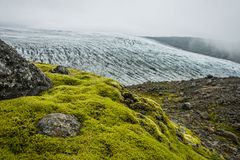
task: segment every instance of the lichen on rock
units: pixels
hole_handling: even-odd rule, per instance
[[[45,76],[35,65],[30,63],[19,55],[16,50],[9,46],[7,44],[0,40],[0,100],[5,99],[20,97],[20,96],[35,95],[50,88],[52,85],[50,79]]]
[[[71,115],[64,114],[60,113],[53,113],[47,115],[40,120],[37,126],[39,130],[38,131],[39,134],[42,134],[54,137],[67,137],[76,136],[78,133],[81,125],[80,124],[75,116]]]

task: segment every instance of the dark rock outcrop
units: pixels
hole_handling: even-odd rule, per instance
[[[39,121],[38,126],[37,126],[39,129],[38,133],[54,137],[64,137],[75,136],[78,134],[80,127],[81,126],[76,117],[72,115],[68,115],[60,113],[52,113],[54,114],[49,114]]]
[[[22,96],[28,96],[35,95],[50,88],[52,84],[49,78],[48,78],[34,65],[30,63],[19,55],[16,50],[11,47],[2,41],[0,39],[0,100],[19,97]]]
[[[159,82],[150,82],[139,85],[131,86],[126,87],[133,93],[136,93],[140,95],[147,96],[153,99],[161,105],[163,109],[175,123],[185,126],[198,135],[205,146],[215,149],[220,154],[222,154],[225,159],[234,160],[239,159],[240,155],[240,108],[240,78],[238,77],[219,78],[209,75],[208,77],[187,81]],[[189,101],[191,105],[187,104]]]

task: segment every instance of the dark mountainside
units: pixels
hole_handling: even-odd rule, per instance
[[[223,59],[230,60],[235,62],[240,63],[240,51],[238,50],[239,51],[234,50],[230,51],[219,44],[217,45],[216,46],[215,41],[199,38],[189,37],[144,37],[146,38],[154,40],[161,43],[175,47],[181,49],[188,51],[197,53],[205,55]]]
[[[240,78],[228,77],[230,78],[216,78],[209,75],[208,77],[201,79],[187,81],[165,82],[158,83],[150,82],[139,85],[128,87],[133,93],[151,98],[161,104],[163,109],[170,117],[170,119],[179,124],[186,126],[196,133],[201,139],[205,146],[216,149],[220,153],[227,159],[236,160],[240,159],[240,105]]]
[[[45,76],[37,67],[30,63],[19,55],[16,50],[11,47],[2,41],[0,39],[0,100],[3,99],[15,98],[17,97],[31,95],[36,95],[42,91],[44,91],[48,89],[52,86],[50,79]]]

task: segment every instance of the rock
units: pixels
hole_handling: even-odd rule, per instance
[[[48,89],[52,86],[50,79],[45,76],[36,66],[30,63],[19,55],[16,50],[11,47],[2,41],[0,39],[0,100],[14,98],[22,96],[27,96],[36,95],[42,91],[44,91]]]
[[[205,112],[199,112],[201,118],[207,120],[210,118],[208,112],[204,111]]]
[[[217,146],[219,143],[219,141],[213,141],[212,144],[212,146]]]
[[[184,92],[180,92],[179,94],[180,96],[184,96]]]
[[[211,79],[215,77],[213,75],[209,74],[209,76],[208,74],[206,78],[208,79]]]
[[[52,70],[50,71],[53,73],[65,74],[68,75],[69,73],[68,69],[66,67],[62,66],[58,65],[60,66],[58,66]]]
[[[196,82],[192,82],[191,85],[191,87],[196,87]]]
[[[42,134],[54,137],[67,137],[76,136],[79,132],[80,127],[81,125],[78,121],[76,117],[72,115],[68,115],[60,113],[53,113],[47,115],[39,121],[38,125],[37,126],[39,135],[40,134]]]
[[[233,127],[237,129],[239,132],[240,130],[240,123],[236,123],[232,125],[234,126]]]
[[[238,149],[234,147],[224,144],[220,146],[222,150],[223,150],[227,153],[232,155],[236,153],[237,153]]]
[[[239,144],[239,141],[237,135],[236,135],[233,133],[229,131],[221,130],[223,129],[219,129],[216,131],[216,135],[217,134],[221,136],[225,137],[233,141],[234,143]]]
[[[191,118],[191,114],[187,113],[189,114],[185,114],[184,117],[188,120],[192,119]]]
[[[150,108],[144,103],[140,102],[137,102],[133,104],[129,107],[134,110],[141,111],[139,112],[145,115],[148,110],[149,112]]]
[[[239,154],[235,156],[231,158],[229,159],[231,160],[240,160],[240,154]]]
[[[208,79],[206,83],[208,85],[212,84],[212,79]]]
[[[123,97],[126,104],[129,106],[134,103],[138,101],[137,100],[133,95],[133,94],[129,92],[126,92],[122,94]]]
[[[163,96],[165,94],[163,92],[159,92],[158,94],[159,96]]]
[[[208,147],[210,147],[211,148],[219,145],[219,141],[212,141],[206,140],[204,144]]]
[[[212,133],[216,132],[215,131],[213,127],[207,127],[205,128],[206,130],[207,131],[212,134]]]
[[[187,102],[183,103],[181,107],[183,108],[181,109],[187,110],[191,110],[192,108],[192,106],[190,102]]]

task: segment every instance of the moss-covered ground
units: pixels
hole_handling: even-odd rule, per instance
[[[54,74],[49,72],[54,66],[42,64],[35,64],[53,81],[54,87],[38,96],[30,96],[7,100],[0,101],[0,159],[8,160],[15,159],[39,159],[73,160],[81,159],[85,160],[98,159],[121,159],[125,160],[134,159],[145,159],[149,160],[168,159],[175,159],[179,160],[183,159],[190,160],[213,159],[218,159],[218,156],[201,146],[200,140],[184,127],[178,126],[171,122],[157,103],[148,99],[135,96],[133,97],[134,101],[129,103],[123,95],[131,94],[118,83],[112,80],[91,74],[70,69],[71,75]],[[50,113],[62,113],[75,115],[82,124],[79,134],[74,137],[63,138],[57,137],[53,137],[37,134],[37,123],[41,118]]]

